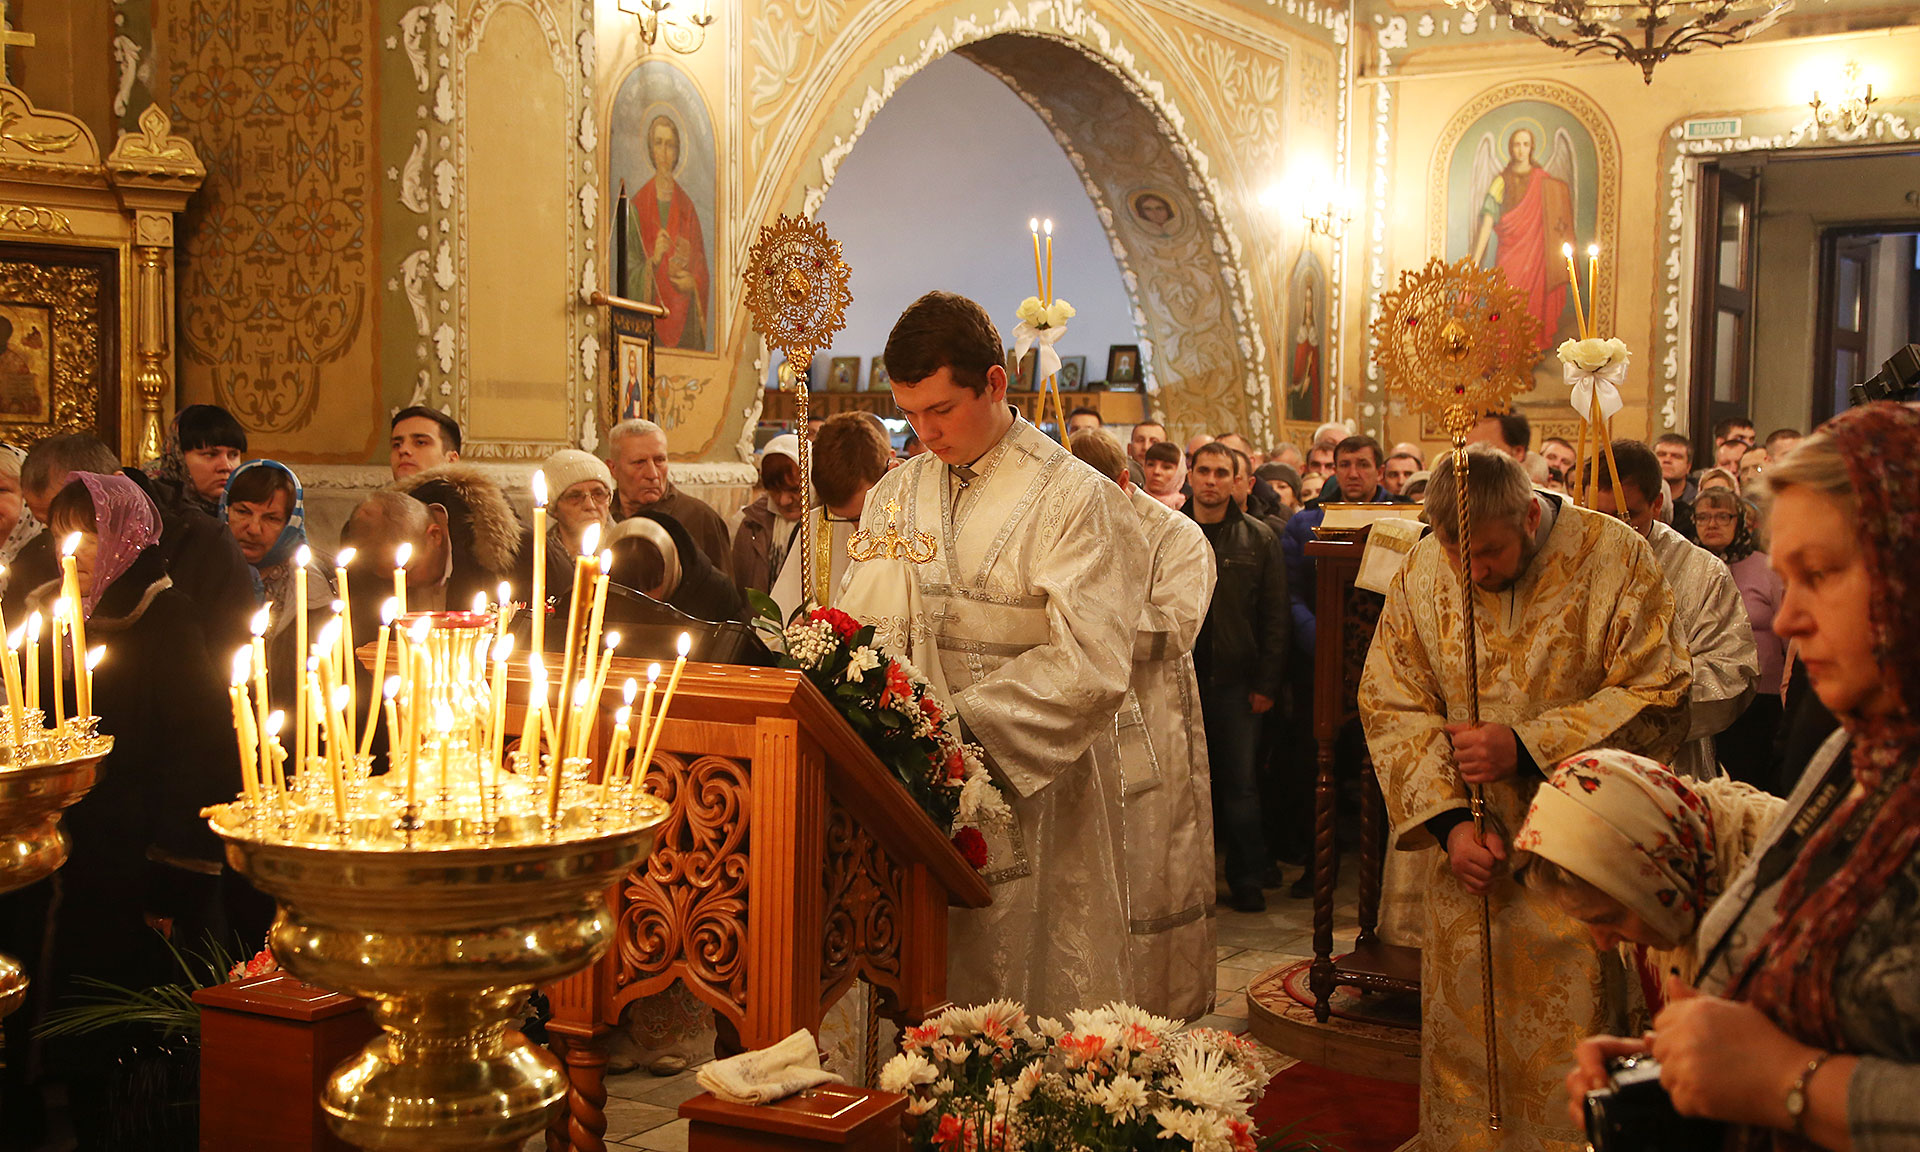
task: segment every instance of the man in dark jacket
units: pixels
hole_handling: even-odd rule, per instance
[[[1289,521],[1282,539],[1292,606],[1294,648],[1310,659],[1315,648],[1314,613],[1316,589],[1312,563],[1304,548],[1324,519],[1326,505],[1334,503],[1411,503],[1407,498],[1390,493],[1381,482],[1383,453],[1378,441],[1367,435],[1352,435],[1336,444],[1333,478],[1315,499],[1308,502]]]
[[[1196,450],[1190,472],[1193,496],[1187,507],[1214,550],[1219,579],[1195,648],[1203,718],[1211,760],[1216,836],[1224,847],[1231,906],[1247,913],[1266,909],[1261,884],[1268,870],[1255,765],[1259,717],[1271,709],[1281,693],[1289,622],[1285,568],[1271,530],[1241,511],[1235,499],[1235,460],[1231,448],[1207,443]]]

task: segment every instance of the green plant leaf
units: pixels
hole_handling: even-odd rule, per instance
[[[749,604],[757,618],[771,623],[777,631],[782,623],[779,605],[767,593],[758,589],[745,589]]]

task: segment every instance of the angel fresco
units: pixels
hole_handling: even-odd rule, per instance
[[[1543,160],[1539,156],[1540,141],[1533,127],[1516,127],[1505,136],[1505,165],[1500,162],[1494,131],[1483,132],[1473,147],[1471,176],[1472,200],[1478,206],[1470,254],[1476,265],[1500,267],[1512,284],[1526,292],[1530,311],[1540,322],[1535,345],[1543,352],[1555,346],[1568,301],[1568,274],[1562,254],[1564,244],[1577,244],[1573,191],[1580,184],[1573,138],[1565,127],[1556,128]]]

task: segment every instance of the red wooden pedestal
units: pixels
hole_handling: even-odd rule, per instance
[[[202,1017],[200,1152],[352,1152],[351,1147],[331,1135],[319,1102],[320,1089],[335,1067],[359,1050],[377,1031],[361,1000],[305,984],[286,972],[276,972],[202,990],[193,995]]]
[[[844,1085],[822,1085],[766,1106],[732,1105],[706,1092],[681,1104],[678,1115],[690,1120],[688,1152],[771,1152],[776,1149],[803,1152],[897,1152],[905,1146],[901,1122],[907,1101],[905,1096]]]

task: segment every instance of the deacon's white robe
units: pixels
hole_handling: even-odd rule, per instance
[[[1217,574],[1212,550],[1197,523],[1136,488],[1129,495],[1147,539],[1151,578],[1135,639],[1129,704],[1120,715],[1120,744],[1123,760],[1125,852],[1134,1003],[1152,1013],[1192,1021],[1212,1010],[1215,987],[1215,922],[1209,914],[1215,891],[1210,772],[1192,650],[1206,616]]]
[[[797,609],[810,599],[822,606],[837,607],[831,594],[839,587],[849,563],[847,545],[856,527],[854,522],[826,515],[823,509],[814,506],[809,512],[814,550],[814,589],[810,598],[802,589],[802,555],[799,546],[790,547],[769,595],[779,607],[782,621],[789,619]]]
[[[1119,488],[1017,416],[1010,431],[972,467],[976,477],[965,484],[931,452],[890,472],[868,495],[861,529],[876,537],[886,530],[891,504],[900,532],[932,534],[938,551],[926,564],[880,558],[852,564],[837,606],[877,629],[881,645],[910,659],[952,703],[970,739],[979,744],[1015,815],[1007,834],[990,833],[992,905],[950,915],[948,995],[959,1004],[1013,997],[1037,1014],[1052,1015],[1131,996],[1125,882],[1120,866],[1122,818],[1117,716],[1128,688],[1134,637],[1146,591],[1145,543],[1133,511]]]
[[[1726,563],[1688,540],[1669,525],[1655,521],[1648,539],[1675,599],[1675,637],[1684,641],[1689,654],[1692,680],[1688,698],[1689,723],[1687,741],[1675,755],[1671,768],[1682,776],[1706,780],[1721,775],[1712,738],[1730,726],[1745,711],[1756,693],[1759,676],[1758,654],[1744,602]]]

